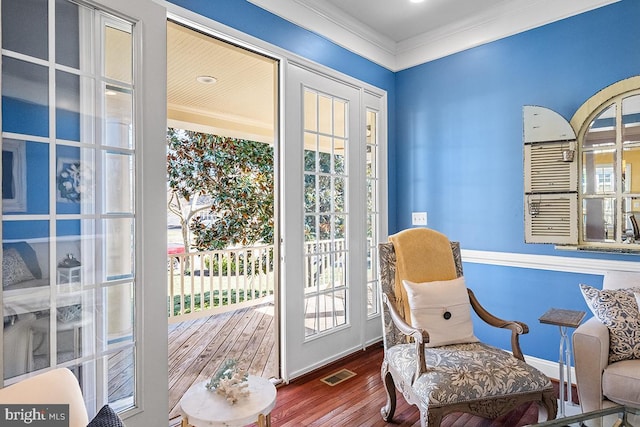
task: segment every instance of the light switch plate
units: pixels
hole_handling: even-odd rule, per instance
[[[427,224],[427,212],[413,212],[412,215],[412,225],[419,225],[426,226]]]

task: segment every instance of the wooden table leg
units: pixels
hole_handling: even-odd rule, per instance
[[[186,417],[183,416],[182,419],[181,423],[181,427],[190,427],[190,426],[187,420],[186,421]]]
[[[260,414],[258,418],[258,424],[257,422],[258,427],[271,427],[271,419],[270,414],[268,414],[265,416],[264,414]]]

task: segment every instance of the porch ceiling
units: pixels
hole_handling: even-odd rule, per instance
[[[169,125],[194,130],[272,143],[276,118],[276,99],[277,61],[205,35],[172,22],[167,23],[167,96]],[[199,76],[213,76],[217,81],[212,84],[200,83],[195,79]]]

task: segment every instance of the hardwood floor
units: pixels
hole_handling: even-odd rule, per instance
[[[383,356],[382,345],[378,344],[279,387],[276,406],[271,414],[273,426],[292,427],[306,426],[321,427],[380,427],[385,426],[420,427],[419,412],[416,407],[408,405],[401,394],[397,392],[397,406],[393,423],[386,423],[381,419],[380,408],[387,402],[380,375],[380,367]],[[193,383],[209,379],[227,358],[233,357],[249,368],[250,373],[268,378],[277,376],[277,364],[273,334],[268,333],[274,326],[272,305],[259,306],[169,326],[169,397],[170,425],[178,425],[180,421],[179,411],[176,406],[180,398]],[[448,415],[443,422],[442,427],[512,427],[536,423],[539,408],[535,405],[525,405],[512,413],[493,421],[460,413]],[[356,376],[332,387],[319,380],[343,368],[355,372]]]
[[[380,368],[383,354],[381,345],[377,345],[298,379],[278,388],[277,403],[272,413],[272,425],[282,427],[306,426],[321,427],[342,427],[363,426],[368,427],[389,426],[420,427],[419,412],[415,406],[408,405],[400,393],[397,394],[397,406],[393,423],[386,423],[381,419],[380,408],[387,402],[380,375]],[[512,413],[493,421],[458,413],[447,416],[443,422],[442,427],[484,427],[493,426],[513,427],[534,423],[538,416],[538,409],[536,404],[527,404]],[[356,372],[356,376],[334,386],[327,385],[319,380],[343,368]]]
[[[210,379],[226,359],[234,358],[251,374],[268,378],[279,376],[276,356],[274,311],[273,305],[269,303],[254,307],[242,309],[217,315],[169,325],[169,420],[180,416],[177,404],[182,396],[192,384]]]

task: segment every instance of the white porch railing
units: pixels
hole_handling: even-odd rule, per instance
[[[172,254],[168,258],[168,313],[169,323],[184,321],[193,318],[208,316],[249,306],[261,304],[273,297],[275,280],[274,265],[274,245],[266,245],[245,248]]]

